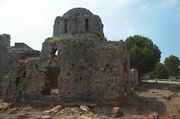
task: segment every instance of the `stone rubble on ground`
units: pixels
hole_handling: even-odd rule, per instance
[[[156,112],[152,112],[151,114],[150,112],[148,119],[160,119],[160,117],[158,113]]]

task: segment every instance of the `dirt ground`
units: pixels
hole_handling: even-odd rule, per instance
[[[148,119],[148,115],[152,112],[156,112],[160,115],[160,119],[180,119],[180,83],[172,83],[162,82],[158,83],[154,82],[142,82],[141,84],[131,96],[128,96],[124,102],[120,104],[112,105],[108,105],[105,103],[100,104],[92,103],[84,103],[77,105],[72,105],[44,106],[37,106],[29,104],[22,103],[18,104],[14,104],[6,103],[1,100],[0,101],[0,119],[107,119],[111,118],[111,112],[113,107],[116,106],[120,107],[121,111],[124,113],[124,117],[118,119]]]

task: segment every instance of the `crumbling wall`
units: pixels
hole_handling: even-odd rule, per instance
[[[24,49],[29,50],[34,50],[26,44],[25,43],[17,42],[19,43],[16,42],[14,47],[17,49],[22,49],[26,50]]]
[[[103,101],[101,100],[110,101],[121,101],[125,96],[128,90],[129,70],[129,55],[126,47],[123,41],[115,42],[100,41],[97,37],[87,36],[82,37],[62,38],[49,38],[43,43],[43,47],[40,59],[27,59],[26,62],[24,71],[26,72],[24,76],[22,81],[23,95],[32,96],[39,96],[50,95],[51,89],[56,88],[58,89],[58,98],[64,101],[90,100],[95,101]],[[57,55],[52,49],[56,49]]]
[[[6,72],[7,72],[6,67],[5,61],[7,61],[6,54],[7,50],[6,52],[6,48],[10,46],[10,35],[6,34],[2,34],[4,35],[0,35],[0,90],[1,88],[0,93],[0,98],[2,95],[2,79]]]
[[[130,87],[134,89],[135,88],[138,86],[139,82],[138,70],[136,69],[131,69],[130,72]]]
[[[50,92],[50,88],[48,84],[49,84],[48,75],[48,70],[45,66],[41,61],[40,58],[28,58],[30,59],[26,59],[25,70],[24,70],[26,73],[24,77],[23,83],[22,88],[23,86],[23,93],[24,95],[35,96],[41,96],[45,94],[48,94]],[[53,73],[52,74],[53,76]]]
[[[0,34],[0,48],[5,48],[9,46],[10,46],[10,35],[6,34],[2,34],[1,36]]]
[[[7,48],[6,49],[6,61],[4,61],[4,65],[6,70],[6,73],[3,75],[1,83],[2,83],[2,96],[6,97],[4,98],[9,100],[14,98],[14,97],[18,91],[16,90],[20,90],[19,87],[19,85],[23,82],[23,78],[22,78],[25,74],[25,66],[23,62],[20,60],[25,60],[26,58],[35,57],[39,56],[41,52],[33,50],[29,50],[17,49],[13,47],[9,47]]]
[[[52,44],[55,42],[58,52],[57,60],[59,61],[60,73],[59,71],[58,81],[59,95],[62,99],[67,101],[78,100],[93,100],[97,101],[104,100],[118,101],[123,99],[126,93],[126,87],[129,76],[129,57],[125,46],[123,41],[117,42],[100,42],[99,40],[91,39],[66,39],[57,41],[52,39]]]

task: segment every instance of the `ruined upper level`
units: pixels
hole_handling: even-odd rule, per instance
[[[71,34],[71,35],[87,33],[96,35],[100,37],[100,38],[104,38],[103,27],[103,25],[101,19],[98,15],[94,15],[93,13],[88,10],[84,8],[74,8],[68,11],[62,16],[60,16],[56,17],[55,21],[54,26],[53,36],[56,37],[67,34]]]
[[[0,34],[0,47],[6,48],[6,47],[10,46],[10,35],[6,34],[2,34],[1,36]]]

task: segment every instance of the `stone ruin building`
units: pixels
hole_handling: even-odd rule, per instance
[[[124,42],[122,40],[118,41],[108,41],[104,36],[103,29],[103,25],[100,17],[94,14],[88,10],[83,8],[74,8],[65,13],[63,16],[56,17],[54,24],[53,36],[46,39],[43,43],[41,52],[36,51],[26,47],[22,43],[14,47],[10,47],[10,35],[0,35],[0,57],[1,55],[0,64],[0,90],[0,96],[6,101],[16,101],[28,99],[41,99],[52,98],[52,100],[61,101],[121,101],[129,91],[129,84],[130,64],[128,52]]]
[[[19,78],[16,77],[17,74],[18,76],[18,71],[16,74],[14,71],[17,65],[20,60],[25,60],[26,58],[40,56],[40,52],[35,50],[34,50],[24,43],[15,43],[15,46],[10,46],[10,35],[6,34],[2,34],[4,35],[0,35],[0,97],[5,96],[6,96],[6,91],[12,91],[16,92],[16,88],[15,90],[9,90],[9,88],[19,82]],[[15,79],[11,80],[11,77]],[[13,81],[15,82],[12,82]]]

